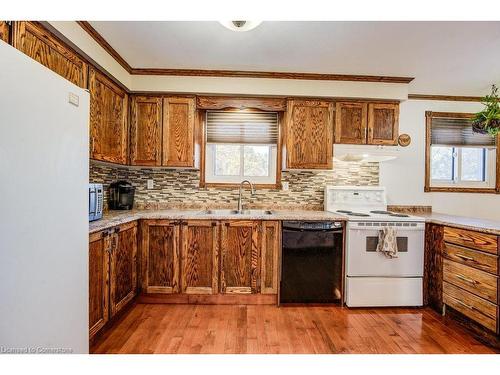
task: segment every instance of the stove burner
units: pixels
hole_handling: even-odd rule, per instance
[[[410,216],[406,214],[396,213],[390,213],[389,216],[396,217],[408,217]]]
[[[338,210],[335,212],[343,213],[347,213],[348,214],[352,213],[352,211],[346,210]]]
[[[370,211],[370,213],[377,214],[384,214],[388,215],[392,214],[392,212],[381,210],[373,210],[375,211]]]

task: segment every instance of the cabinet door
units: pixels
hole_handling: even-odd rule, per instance
[[[137,283],[137,223],[131,223],[120,226],[118,232],[112,235],[112,245],[110,271],[110,296],[111,316],[115,315],[136,295]]]
[[[9,43],[10,35],[10,28],[9,24],[5,21],[0,21],[0,40],[2,40],[7,43]]]
[[[153,166],[161,166],[161,145],[162,123],[162,99],[158,97],[131,96],[130,149],[130,161],[131,165]]]
[[[335,132],[335,142],[343,144],[366,144],[367,138],[367,103],[357,102],[336,102],[336,109]]]
[[[286,137],[286,164],[288,169],[331,169],[333,164],[333,103],[325,101],[313,101],[289,100],[287,106]]]
[[[182,292],[190,294],[217,294],[218,290],[219,232],[219,227],[215,221],[199,221],[194,220],[183,223],[181,231],[182,250],[181,265]]]
[[[262,236],[261,259],[261,294],[277,294],[278,290],[278,261],[280,245],[280,227],[278,221],[262,221]]]
[[[194,130],[195,106],[193,98],[165,98],[163,104],[163,153],[162,157],[164,166],[179,167],[194,167]]]
[[[147,220],[142,222],[142,289],[147,293],[179,293],[179,273],[180,268],[179,255],[179,226],[174,221],[166,220]]]
[[[396,145],[398,141],[399,123],[399,105],[394,103],[370,103],[368,106],[368,144],[379,145]]]
[[[92,159],[122,164],[126,164],[127,158],[127,93],[109,79],[95,69],[90,68],[90,139],[90,154]]]
[[[55,37],[37,22],[19,21],[14,22],[13,42],[13,46],[40,63],[73,83],[83,88],[87,88],[88,65],[79,55]]]
[[[91,338],[105,325],[108,320],[109,304],[108,295],[109,297],[109,284],[108,280],[109,276],[109,261],[110,239],[105,232],[98,232],[90,235],[89,248],[89,337]]]
[[[260,223],[257,221],[223,221],[221,228],[221,293],[230,293],[247,294],[259,292],[259,270],[260,265],[259,261],[260,253]]]

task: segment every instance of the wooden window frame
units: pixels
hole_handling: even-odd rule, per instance
[[[207,109],[198,109],[196,119],[197,123],[194,125],[197,129],[197,141],[200,145],[200,179],[199,188],[213,188],[230,189],[239,188],[240,184],[232,183],[212,183],[206,182],[206,115]],[[273,109],[272,112],[277,112],[278,116],[278,136],[276,162],[276,183],[272,184],[253,184],[254,187],[258,189],[281,189],[282,161],[282,133],[284,114],[282,111],[277,111]],[[263,111],[265,110],[259,108],[245,107],[249,109]],[[240,110],[233,108],[223,108],[229,110]]]
[[[464,193],[469,193],[500,194],[500,133],[497,137],[496,158],[495,181],[495,186],[486,188],[480,187],[435,187],[431,186],[431,172],[430,168],[431,148],[431,126],[433,117],[444,117],[467,118],[473,118],[475,114],[469,113],[439,112],[427,111],[425,113],[426,118],[425,149],[425,175],[424,192],[441,192]]]

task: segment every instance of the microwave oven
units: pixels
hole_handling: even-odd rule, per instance
[[[89,186],[89,221],[97,220],[102,218],[103,210],[103,184],[98,184],[90,183]]]

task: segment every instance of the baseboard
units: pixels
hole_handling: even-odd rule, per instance
[[[271,294],[219,294],[210,295],[206,294],[161,294],[157,293],[151,294],[147,294],[143,293],[138,296],[137,303],[147,303],[152,304],[157,303],[162,304],[212,304],[235,305],[277,305],[277,294]]]

